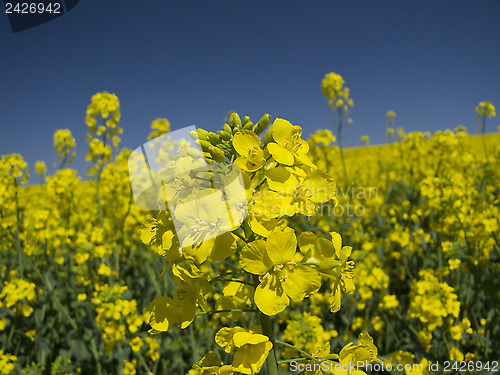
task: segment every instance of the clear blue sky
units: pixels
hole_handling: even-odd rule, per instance
[[[283,117],[303,127],[306,134],[333,125],[327,104],[320,90],[320,82],[326,72],[334,71],[342,75],[350,88],[355,105],[352,111],[353,124],[346,131],[345,145],[359,145],[360,135],[369,134],[372,144],[384,143],[385,112],[391,108],[397,112],[396,124],[410,131],[435,131],[463,124],[474,133],[474,108],[479,101],[490,100],[500,112],[500,0],[468,1],[301,1],[117,1],[82,0],[75,8],[65,15],[43,25],[13,34],[5,14],[0,15],[0,121],[1,127],[0,154],[21,153],[32,167],[35,161],[44,160],[50,168],[55,159],[51,138],[56,129],[69,128],[77,140],[76,168],[85,171],[86,140],[85,110],[94,92],[105,91],[115,93],[121,101],[123,135],[121,146],[136,148],[146,140],[151,121],[158,117],[167,117],[175,130],[192,124],[212,130],[219,129],[228,110],[250,115],[255,122],[266,111],[272,118]],[[488,122],[489,131],[495,131],[500,123],[499,117]]]

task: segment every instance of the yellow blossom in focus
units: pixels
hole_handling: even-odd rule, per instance
[[[259,372],[267,357],[273,345],[267,336],[247,331],[240,327],[232,328],[221,328],[215,336],[215,340],[218,345],[224,348],[228,354],[237,349],[233,356],[233,361],[232,366],[233,370],[246,374],[254,374]]]
[[[297,241],[294,231],[288,227],[283,229],[279,228],[272,231],[266,240],[257,240],[245,245],[240,254],[240,264],[245,271],[260,276],[260,282],[255,291],[255,302],[260,311],[267,315],[274,315],[282,311],[289,305],[291,301],[296,302],[302,301],[307,296],[318,290],[321,284],[320,276],[314,268],[306,265],[298,265],[293,262],[293,258],[297,250]]]

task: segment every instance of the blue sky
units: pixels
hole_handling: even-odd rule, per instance
[[[151,121],[159,117],[167,117],[175,130],[192,124],[211,130],[220,129],[227,111],[234,110],[257,121],[263,113],[270,113],[272,118],[281,117],[303,127],[305,135],[321,128],[334,128],[329,109],[320,89],[320,83],[325,73],[333,71],[342,75],[350,88],[355,105],[352,110],[353,123],[345,132],[345,146],[360,145],[360,135],[369,135],[372,144],[384,143],[385,114],[390,108],[397,112],[396,124],[410,131],[435,131],[464,125],[474,133],[474,108],[479,101],[488,100],[500,108],[500,1],[399,1],[246,1],[116,1],[81,0],[75,8],[65,15],[43,25],[13,34],[6,15],[0,15],[0,121],[1,127],[0,154],[21,153],[31,166],[38,160],[44,160],[50,168],[55,159],[52,143],[54,130],[69,128],[77,140],[77,155],[74,166],[83,172],[85,167],[86,140],[85,110],[94,92],[105,91],[115,93],[120,99],[124,132],[121,145],[133,149],[145,142]],[[488,122],[489,131],[495,131],[500,122],[498,117]]]

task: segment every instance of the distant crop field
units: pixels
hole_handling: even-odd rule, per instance
[[[165,170],[152,171],[142,182],[153,194],[149,209],[138,207],[131,188],[133,154],[120,146],[120,108],[117,96],[105,92],[94,95],[87,110],[89,181],[84,182],[70,166],[75,144],[70,130],[60,130],[53,136],[59,168],[49,176],[43,162],[37,163],[36,172],[45,183],[22,187],[29,180],[28,167],[20,155],[3,155],[0,162],[0,374],[277,374],[281,373],[326,374],[392,373],[421,374],[458,372],[474,374],[498,371],[500,347],[500,285],[499,228],[500,134],[470,135],[462,128],[429,134],[401,130],[384,145],[341,149],[341,140],[325,129],[304,140],[301,127],[267,114],[256,120],[233,113],[217,133],[197,129],[179,142],[169,138],[170,125],[166,119],[154,120],[149,140],[163,140],[157,156]],[[334,93],[324,89],[331,106],[343,117],[352,101],[342,89]]]

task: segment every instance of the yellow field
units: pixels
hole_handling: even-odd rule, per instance
[[[40,163],[36,167],[46,184],[20,187],[28,181],[27,166],[20,155],[5,155],[0,162],[0,280],[0,374],[143,374],[285,374],[295,371],[310,374],[346,374],[342,366],[356,364],[356,370],[413,374],[494,371],[500,350],[500,257],[499,228],[500,134],[488,134],[483,138],[449,130],[430,136],[411,132],[392,144],[344,149],[344,158],[336,145],[325,145],[334,137],[324,130],[302,140],[301,129],[280,118],[271,123],[269,114],[254,123],[234,113],[217,134],[198,129],[192,136],[199,141],[169,145],[176,151],[169,167],[189,171],[181,176],[160,175],[169,194],[167,211],[157,202],[153,211],[139,209],[132,196],[128,166],[130,151],[119,148],[119,101],[114,95],[103,93],[94,96],[88,109],[90,181],[82,182],[75,171],[68,167],[75,142],[68,130],[57,133],[55,147],[61,167],[50,177]],[[153,123],[149,140],[168,133],[169,123],[164,119]],[[239,169],[198,169],[201,156],[214,168],[214,163],[238,165]],[[221,184],[215,189],[209,176],[219,176]],[[241,187],[230,183],[241,173]],[[231,212],[230,224],[223,219]]]

